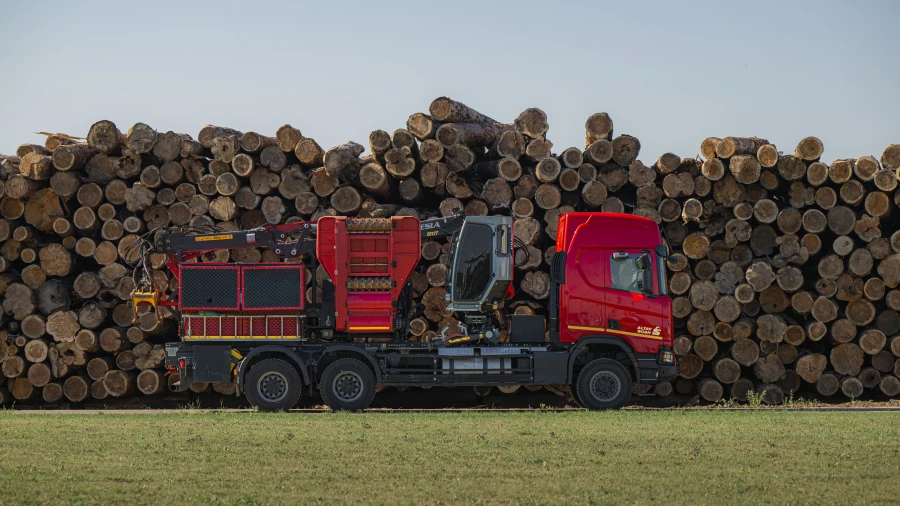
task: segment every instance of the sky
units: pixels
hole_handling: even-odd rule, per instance
[[[254,1],[53,2],[0,0],[0,151],[12,155],[19,143],[44,143],[38,130],[84,136],[93,122],[109,118],[124,132],[136,122],[195,136],[208,123],[271,135],[287,122],[326,148],[351,140],[367,145],[369,131],[402,129],[410,113],[426,112],[434,97],[450,96],[501,122],[511,122],[524,109],[537,106],[547,113],[555,153],[571,146],[584,147],[584,122],[590,114],[603,111],[613,117],[615,134],[630,133],[642,141],[640,159],[650,165],[663,152],[695,157],[705,136],[759,136],[790,153],[802,137],[816,135],[825,143],[824,161],[880,154],[886,145],[900,141],[900,1],[629,2],[579,1],[332,2]]]

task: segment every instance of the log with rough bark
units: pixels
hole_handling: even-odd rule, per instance
[[[529,108],[519,114],[515,121],[515,129],[528,138],[536,139],[544,136],[548,130],[549,126],[546,113],[538,108]]]
[[[435,120],[442,122],[471,123],[495,123],[494,120],[461,103],[446,97],[439,97],[432,102],[429,108],[430,115]]]
[[[756,155],[760,147],[770,143],[766,140],[753,137],[749,138],[739,137],[726,137],[717,143],[715,149],[716,156],[725,159],[730,158],[735,155]]]
[[[114,369],[108,371],[103,378],[104,385],[108,394],[114,397],[121,397],[134,392],[136,388],[136,376],[133,372]]]
[[[107,120],[103,120],[95,123],[91,126],[87,135],[87,144],[101,153],[106,154],[110,154],[117,153],[126,141],[125,136],[121,133],[113,122]]]
[[[611,140],[613,136],[613,122],[609,115],[604,112],[599,112],[591,115],[587,120],[585,125],[586,137],[586,147],[591,145],[594,142],[601,139]]]
[[[479,146],[490,147],[500,140],[501,135],[505,132],[513,131],[514,125],[495,123],[445,123],[436,130],[435,134],[435,138],[444,148],[448,148],[460,143],[472,146]]]
[[[335,176],[340,178],[345,172],[359,157],[364,151],[364,147],[353,141],[331,148],[324,154],[324,166],[329,175]]]

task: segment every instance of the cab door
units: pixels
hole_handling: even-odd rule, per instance
[[[605,326],[609,334],[625,337],[631,342],[636,352],[654,352],[665,334],[670,331],[664,320],[664,310],[669,300],[660,294],[658,270],[661,266],[657,255],[650,250],[632,249],[611,249],[606,251],[607,268],[605,273],[606,287],[605,291],[606,315]],[[652,263],[651,283],[649,292],[641,290],[643,275],[636,260],[644,254],[648,255]]]
[[[567,256],[566,281],[562,286],[560,320],[564,330],[561,341],[566,342],[574,342],[583,335],[603,333],[605,327],[605,303],[603,293],[605,286],[607,263],[607,252],[599,247],[577,247]]]

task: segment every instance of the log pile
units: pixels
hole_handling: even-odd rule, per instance
[[[682,378],[656,387],[657,395],[696,393],[711,402],[727,396],[743,401],[755,393],[773,404],[799,389],[854,398],[874,391],[891,397],[900,394],[900,288],[900,234],[889,218],[900,201],[896,172],[900,165],[900,146],[892,145],[880,156],[821,163],[822,143],[813,136],[802,140],[792,154],[783,154],[765,139],[732,137],[705,139],[698,159],[666,153],[649,165],[639,161],[640,141],[631,135],[614,135],[612,118],[601,112],[587,118],[585,146],[553,146],[546,113],[530,107],[508,123],[497,121],[459,102],[441,96],[424,112],[410,115],[405,128],[372,131],[367,146],[351,141],[327,149],[289,124],[270,135],[208,124],[196,135],[160,131],[140,122],[124,132],[109,120],[93,124],[85,139],[50,135],[44,145],[23,144],[13,156],[0,156],[0,285],[2,296],[0,401],[76,402],[162,392],[175,378],[163,376],[163,342],[176,338],[172,314],[159,325],[149,313],[134,323],[127,301],[134,286],[127,258],[138,235],[162,225],[234,230],[334,215],[385,217],[404,214],[424,219],[463,210],[470,215],[502,214],[516,217],[516,295],[495,313],[502,324],[510,314],[545,314],[558,216],[574,210],[635,213],[660,223],[677,260],[668,263]],[[410,323],[410,340],[429,341],[457,321],[443,300],[450,247],[444,239],[423,241],[420,263],[411,278],[415,300],[425,306],[424,314]],[[217,252],[198,261],[274,261],[271,252],[248,249]],[[154,277],[164,289],[173,281],[160,256],[151,258]],[[192,384],[191,391],[233,393],[233,385]],[[305,278],[320,285],[327,275],[322,269]]]
[[[681,379],[658,387],[657,394],[695,393],[711,403],[727,396],[743,402],[755,394],[765,403],[776,404],[801,390],[825,397],[836,395],[854,399],[869,393],[892,397],[900,394],[900,288],[900,227],[891,220],[900,201],[897,189],[900,145],[889,145],[878,160],[872,156],[822,163],[823,144],[817,137],[806,137],[786,154],[761,138],[706,138],[701,145],[702,160],[677,161],[673,154],[662,155],[656,164],[658,189],[651,187],[654,199],[645,201],[643,213],[660,222],[677,259],[668,263],[676,326],[675,352],[681,358]]]

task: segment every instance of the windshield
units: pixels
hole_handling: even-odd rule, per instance
[[[453,270],[453,282],[454,299],[465,301],[477,301],[481,299],[491,280],[492,268],[491,250],[493,245],[491,227],[481,224],[471,224],[466,226],[458,243],[455,264]]]

